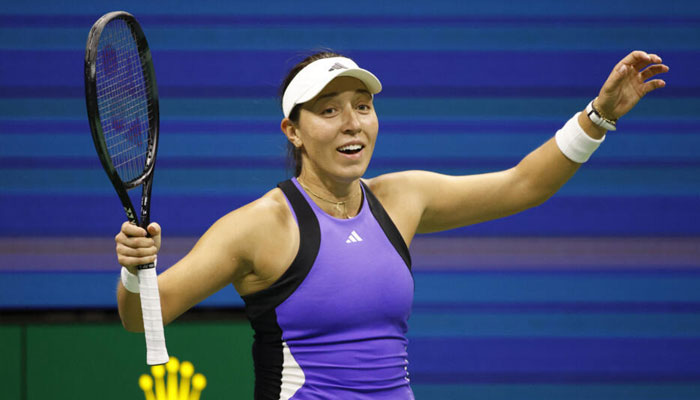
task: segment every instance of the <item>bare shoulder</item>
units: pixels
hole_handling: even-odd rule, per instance
[[[428,180],[430,173],[423,171],[412,170],[381,175],[364,181],[382,205],[400,232],[405,242],[409,246],[416,231],[425,207],[425,197],[421,188],[425,186],[421,183]]]
[[[252,218],[256,221],[262,224],[284,224],[294,219],[292,215],[285,197],[280,188],[274,188],[261,197],[238,210],[245,218]]]
[[[223,216],[213,225],[205,235],[213,234],[224,237],[228,241],[237,243],[236,248],[240,248],[241,252],[253,254],[243,254],[252,260],[258,247],[267,245],[269,241],[279,236],[287,235],[290,228],[294,226],[294,220],[283,194],[280,189],[275,188],[256,200]]]
[[[410,181],[410,176],[413,171],[400,171],[402,172],[397,172],[380,175],[376,177],[368,179],[363,179],[363,180],[374,194],[380,197],[380,194],[385,195],[390,195]]]
[[[292,247],[298,244],[298,232],[294,238],[294,220],[281,192],[273,190],[256,200],[221,217],[203,234],[189,253],[174,265],[159,276],[159,285],[162,299],[167,306],[164,310],[165,320],[170,321],[185,311],[232,282],[239,294],[244,295],[264,288],[281,275],[285,267],[290,264],[296,249]]]
[[[405,200],[419,194],[421,186],[428,181],[433,173],[425,171],[415,170],[404,171],[385,174],[369,179],[365,179],[364,181],[381,202],[387,201],[391,201],[396,198],[401,198]]]
[[[207,240],[208,236],[219,243],[215,246],[224,252],[226,257],[239,267],[233,277],[233,283],[240,295],[245,295],[263,289],[280,277],[293,260],[298,250],[299,234],[295,220],[284,195],[280,189],[275,188],[256,200],[240,208],[229,213],[217,221],[200,240]]]

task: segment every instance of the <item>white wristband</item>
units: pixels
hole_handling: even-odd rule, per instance
[[[126,267],[122,267],[121,272],[121,278],[122,284],[126,290],[132,293],[140,293],[139,285],[139,281],[138,276],[130,272]]]
[[[558,130],[555,136],[556,143],[563,154],[572,161],[579,163],[585,163],[604,140],[605,136],[600,139],[594,139],[584,132],[578,122],[579,112],[574,115],[562,128]]]

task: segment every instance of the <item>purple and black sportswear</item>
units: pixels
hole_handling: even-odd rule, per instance
[[[243,297],[248,317],[255,332],[253,351],[256,378],[254,399],[293,399],[298,400],[321,399],[413,399],[407,372],[407,321],[410,314],[414,287],[410,269],[411,261],[406,245],[392,221],[376,198],[362,182],[363,202],[358,216],[348,219],[339,219],[329,216],[316,205],[293,178],[278,185],[283,191],[290,205],[300,230],[300,248],[292,264],[279,280],[267,289]]]

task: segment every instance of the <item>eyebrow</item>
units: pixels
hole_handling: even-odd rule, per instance
[[[317,102],[325,98],[332,97],[333,97],[339,94],[339,92],[331,92],[318,97],[314,102],[312,105],[312,107],[316,105]],[[372,95],[368,90],[364,89],[358,89],[354,91],[357,94],[365,94],[369,96],[371,99]]]

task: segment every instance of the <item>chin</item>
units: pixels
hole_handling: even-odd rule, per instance
[[[337,175],[340,180],[348,182],[352,182],[363,177],[367,169],[368,165],[364,165],[360,166],[354,166],[342,169]]]

